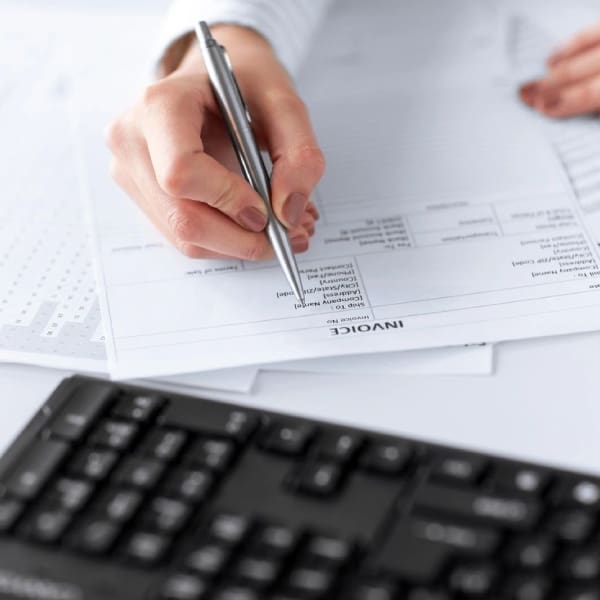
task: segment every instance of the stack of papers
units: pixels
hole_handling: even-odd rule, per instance
[[[328,160],[328,172],[315,197],[322,216],[311,250],[298,258],[308,299],[305,307],[296,303],[277,264],[186,259],[169,246],[108,177],[109,156],[103,142],[103,128],[143,84],[130,75],[147,62],[160,19],[118,18],[96,17],[95,36],[88,28],[61,21],[77,49],[88,47],[105,61],[89,70],[88,57],[68,58],[64,52],[65,31],[51,34],[2,38],[1,45],[30,43],[27,72],[0,88],[0,123],[19,147],[3,148],[2,181],[8,184],[0,202],[0,279],[9,283],[0,293],[0,359],[107,373],[114,377],[166,377],[177,385],[248,391],[259,369],[341,373],[489,374],[493,371],[493,342],[600,329],[600,199],[588,178],[600,145],[600,123],[586,119],[551,124],[520,105],[514,91],[518,81],[539,70],[556,37],[544,23],[512,6],[463,0],[446,5],[430,0],[417,3],[386,1],[374,12],[357,0],[337,4],[298,81]],[[25,77],[37,84],[33,95]],[[86,44],[74,39],[85,31]],[[361,37],[354,35],[360,18]]]

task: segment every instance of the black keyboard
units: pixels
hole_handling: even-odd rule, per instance
[[[75,376],[63,382],[0,461],[0,598],[15,600],[489,600],[600,600],[600,478],[319,422],[153,390]],[[4,398],[4,410],[18,399]]]

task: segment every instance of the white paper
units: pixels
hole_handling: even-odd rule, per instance
[[[110,370],[118,376],[139,376],[294,359],[492,342],[600,328],[600,258],[561,162],[538,119],[518,101],[514,86],[513,45],[529,41],[515,38],[507,18],[482,3],[465,0],[441,11],[429,33],[427,17],[436,14],[431,3],[382,3],[376,15],[364,2],[342,2],[327,25],[321,44],[340,39],[330,56],[309,62],[301,84],[328,159],[328,171],[316,199],[323,216],[310,252],[298,258],[308,296],[306,307],[298,306],[276,264],[188,260],[171,248],[126,199],[106,182],[107,158],[92,127],[85,132],[95,213],[99,257],[102,267],[103,309],[106,313]],[[427,54],[390,52],[390,44],[404,38],[400,33],[428,41],[417,46]],[[361,24],[359,40],[347,34],[349,18]]]
[[[367,374],[438,375],[491,375],[494,371],[494,349],[490,344],[457,348],[436,348],[432,349],[362,355],[353,355],[292,361],[261,367],[265,370],[316,373],[354,374],[359,373]]]
[[[83,219],[78,155],[72,132],[71,95],[75,79],[67,40],[48,20],[11,14],[10,24],[0,37],[0,50],[4,56],[19,55],[19,61],[9,61],[0,81],[0,127],[5,141],[0,147],[0,216],[0,361],[15,362],[90,372],[108,372],[101,317],[92,264],[87,225]],[[257,373],[256,368],[242,368],[214,372],[192,373],[180,378],[174,377],[168,381],[183,386],[248,392],[252,386]],[[79,21],[74,31],[85,29]],[[35,23],[46,25],[37,31]]]

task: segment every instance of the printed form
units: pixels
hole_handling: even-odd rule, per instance
[[[310,252],[298,257],[308,301],[304,307],[296,302],[276,264],[233,261],[193,261],[180,256],[106,179],[107,157],[96,148],[98,131],[85,132],[101,272],[101,300],[106,318],[110,369],[116,376],[139,376],[305,358],[470,344],[600,329],[600,258],[586,210],[569,174],[569,159],[559,153],[549,125],[519,104],[514,89],[519,48],[528,47],[539,32],[532,26],[518,26],[486,4],[468,0],[427,8],[432,1],[413,3],[383,2],[376,16],[357,0],[334,12],[322,37],[300,83],[328,161],[328,170],[315,198],[322,216]],[[561,139],[572,140],[585,128],[585,135],[600,141],[600,123],[562,123]],[[360,36],[357,41],[355,25],[361,18]]]

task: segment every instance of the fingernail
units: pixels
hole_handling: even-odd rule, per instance
[[[283,208],[283,215],[285,220],[290,226],[295,227],[299,225],[303,216],[308,200],[306,196],[298,192],[293,192],[287,199]]]
[[[531,82],[524,85],[519,89],[519,93],[522,101],[529,105],[532,105],[534,101],[536,96],[539,92],[540,86],[538,82]]]
[[[542,98],[541,102],[541,106],[543,111],[550,111],[557,108],[560,103],[561,99],[560,94],[556,93],[549,93]]]
[[[292,248],[295,253],[300,253],[305,252],[307,249],[308,251],[309,243],[308,239],[304,236],[298,236],[291,239],[290,241]]]
[[[267,226],[267,216],[265,214],[255,207],[245,207],[239,214],[238,219],[243,226],[251,231],[258,232],[262,231]]]

